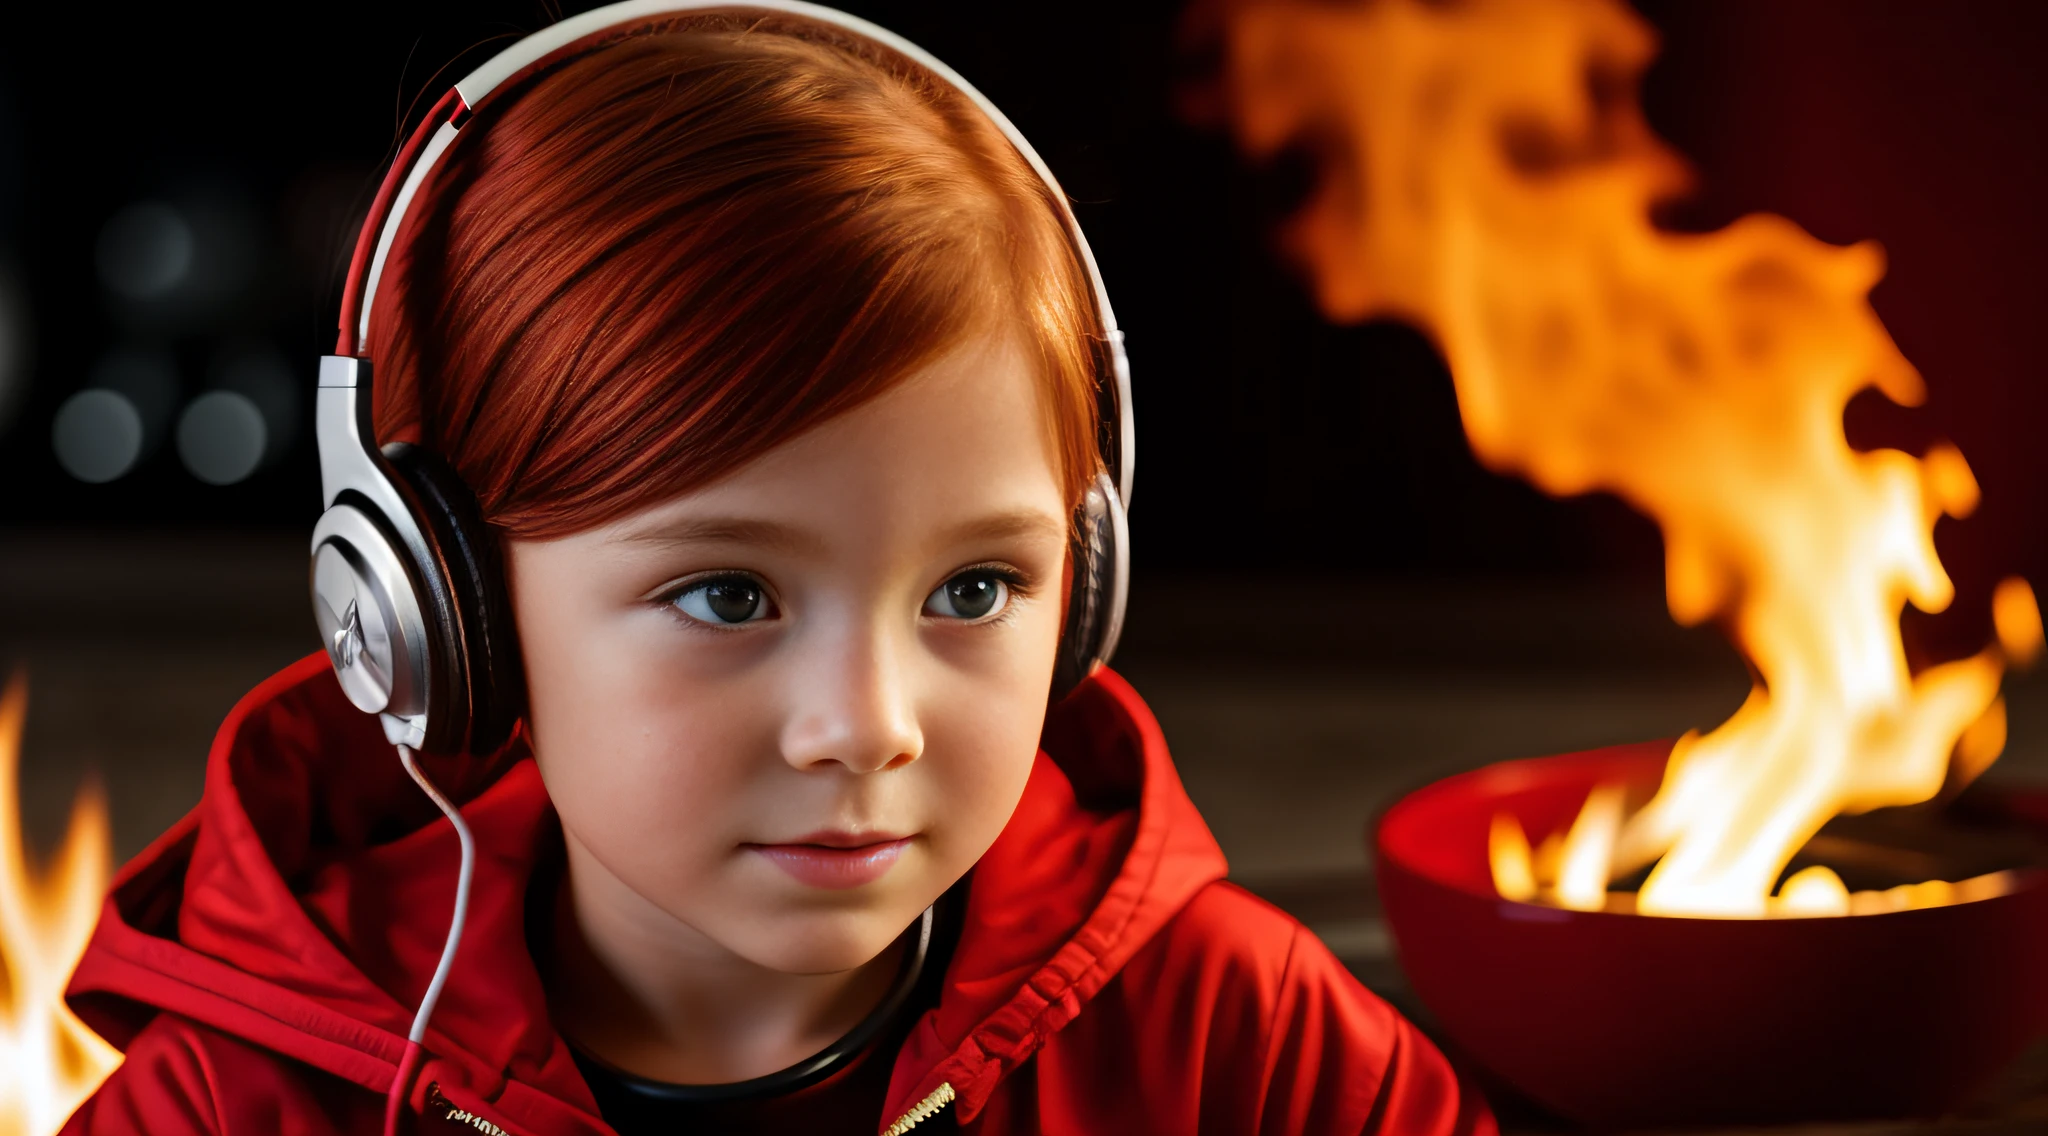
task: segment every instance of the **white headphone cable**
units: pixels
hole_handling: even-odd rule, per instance
[[[451,970],[466,921],[475,861],[475,845],[471,831],[457,809],[431,782],[417,766],[413,749],[401,743],[397,747],[400,759],[410,777],[448,819],[456,831],[460,846],[460,863],[451,922],[438,964],[413,1020],[405,1053],[387,1096],[385,1130],[393,1134],[410,1088],[410,1083],[424,1055],[423,1044],[428,1025]]]

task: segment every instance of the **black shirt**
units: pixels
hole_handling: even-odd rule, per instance
[[[942,897],[907,934],[911,937],[896,979],[878,1007],[850,1032],[825,1050],[785,1069],[743,1082],[707,1085],[683,1085],[651,1080],[610,1066],[572,1045],[574,1057],[598,1104],[602,1118],[623,1136],[671,1136],[682,1133],[733,1136],[791,1132],[872,1134],[884,1108],[895,1057],[913,1025],[936,1001],[958,926],[941,917],[948,901]]]

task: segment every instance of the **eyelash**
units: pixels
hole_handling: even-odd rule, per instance
[[[655,596],[653,601],[666,612],[692,629],[724,634],[742,631],[753,621],[731,624],[720,624],[698,619],[681,610],[676,601],[691,591],[716,583],[728,581],[742,583],[759,590],[765,602],[779,610],[774,594],[760,577],[748,572],[732,570],[719,570],[691,576],[664,590]]]
[[[1010,599],[998,613],[981,621],[949,621],[972,627],[1006,625],[1014,620],[1017,612],[1017,601],[1031,599],[1036,593],[1036,582],[1015,568],[999,562],[989,562],[964,566],[949,574],[939,586],[965,575],[977,574],[986,575],[1002,582],[1010,593]]]

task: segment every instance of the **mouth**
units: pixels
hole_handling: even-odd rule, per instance
[[[787,843],[749,843],[741,845],[744,851],[758,854],[799,883],[812,887],[839,890],[854,888],[879,880],[891,869],[913,838],[819,831]]]

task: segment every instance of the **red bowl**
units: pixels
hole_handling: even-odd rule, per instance
[[[1659,742],[1493,765],[1429,785],[1396,803],[1377,824],[1377,876],[1385,912],[1412,986],[1452,1043],[1520,1093],[1565,1118],[1598,1128],[1764,1123],[1935,1115],[1958,1107],[2048,1028],[2048,873],[2031,872],[2010,895],[1952,906],[1877,915],[1787,919],[1697,919],[1578,912],[1502,900],[1492,887],[1486,849],[1489,824],[1497,810],[1515,814],[1534,838],[1567,825],[1595,783],[1620,780],[1655,788],[1671,743]],[[2008,795],[2008,814],[2048,832],[2044,797]]]

